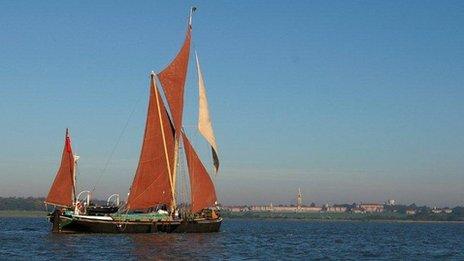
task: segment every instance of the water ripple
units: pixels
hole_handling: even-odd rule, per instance
[[[390,259],[464,259],[464,223],[405,223],[383,222],[326,222],[291,220],[248,220],[232,219],[224,220],[221,233],[205,234],[142,234],[132,235],[86,234],[59,235],[50,233],[50,226],[46,219],[39,218],[0,218],[0,260],[88,259],[102,260],[117,259],[133,260],[156,259],[164,260],[171,259],[187,260],[196,259],[212,259],[257,260],[282,259],[286,260],[299,259],[329,260]]]

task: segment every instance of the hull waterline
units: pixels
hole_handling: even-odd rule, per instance
[[[53,213],[50,219],[53,225],[51,230],[55,233],[206,233],[219,232],[222,221],[222,218],[214,219],[179,220],[165,221],[126,221],[100,220],[92,218],[63,216],[58,213]]]

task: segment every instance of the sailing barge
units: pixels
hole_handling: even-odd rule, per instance
[[[55,210],[49,215],[53,233],[135,233],[176,232],[183,233],[218,232],[222,222],[218,209],[215,187],[209,174],[182,127],[184,91],[192,38],[192,14],[196,8],[191,8],[185,40],[178,54],[166,68],[159,73],[150,73],[149,98],[145,129],[139,161],[127,200],[121,207],[113,205],[96,207],[90,205],[90,191],[83,191],[76,196],[76,171],[78,157],[73,154],[69,132],[66,130],[65,142],[60,167],[44,203],[55,206]],[[218,171],[219,163],[215,138],[210,119],[204,83],[197,54],[195,53],[199,92],[199,110],[198,129],[211,147],[214,171]],[[190,205],[176,203],[176,187],[181,143],[186,157],[190,188]],[[87,200],[80,200],[81,193],[87,193]],[[160,88],[165,95],[163,100]]]

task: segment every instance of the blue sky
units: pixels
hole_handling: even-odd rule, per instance
[[[178,3],[151,1],[128,2],[124,1],[3,1],[0,6],[0,196],[45,196],[59,163],[65,127],[71,128],[74,149],[81,157],[79,172],[79,190],[88,189],[97,183],[95,197],[104,198],[114,192],[125,194],[132,180],[138,159],[146,112],[148,75],[151,70],[160,71],[174,56],[183,40],[189,6],[195,5],[199,8],[194,18],[193,42],[202,64],[223,169],[215,179],[220,200],[226,204],[253,203],[292,203],[300,186],[306,203],[381,201],[391,198],[403,203],[442,205],[464,205],[464,14],[464,3],[460,1],[433,2],[429,1],[297,1],[289,2],[267,1],[205,1]],[[195,73],[192,59],[188,78],[184,123],[205,161],[209,163],[206,144],[195,131],[197,98]],[[98,178],[127,121],[127,126],[103,176]]]

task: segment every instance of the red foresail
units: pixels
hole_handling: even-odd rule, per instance
[[[127,204],[127,208],[132,210],[149,208],[159,204],[164,204],[171,205],[173,201],[172,183],[170,175],[174,165],[174,130],[169,118],[166,108],[156,86],[156,80],[153,75],[150,86],[150,95],[144,136],[142,148],[138,166],[131,188]]]
[[[190,180],[191,194],[191,208],[192,212],[197,212],[201,210],[215,205],[217,200],[214,185],[206,169],[202,163],[187,137],[184,133],[182,133],[185,152],[187,158],[187,162]]]
[[[190,26],[189,26],[184,43],[181,49],[175,58],[163,71],[159,73],[159,78],[163,88],[171,113],[176,131],[179,135],[181,128],[182,124],[182,120],[184,99],[184,89],[189,58],[191,37],[191,30]]]
[[[57,172],[56,176],[45,201],[45,203],[61,206],[69,207],[73,206],[74,196],[74,158],[72,151],[71,145],[71,141],[69,135],[68,130],[66,130],[65,144],[63,149],[60,167]]]

